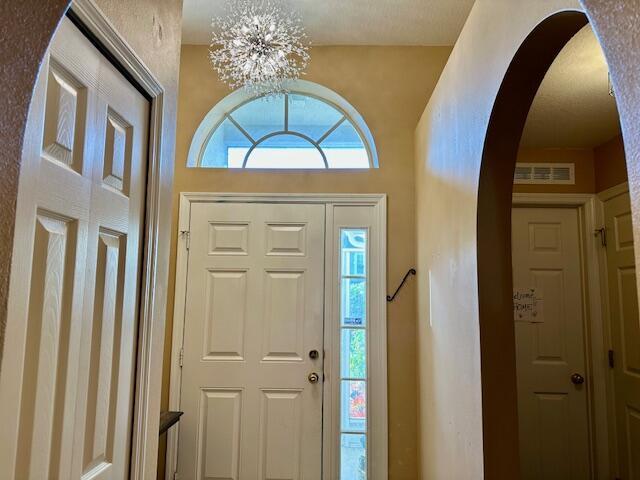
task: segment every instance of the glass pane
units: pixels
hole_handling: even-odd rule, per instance
[[[366,480],[367,476],[366,459],[366,436],[362,434],[341,434],[341,445],[340,480]]]
[[[301,133],[317,141],[332,127],[343,117],[342,113],[334,107],[325,102],[312,97],[296,94],[289,94],[289,121],[288,130]]]
[[[238,149],[242,150],[246,153],[252,144],[244,134],[229,120],[225,119],[215,131],[206,145],[202,158],[201,167],[210,167],[225,168],[229,166],[228,161],[230,149]]]
[[[367,230],[343,230],[341,238],[342,258],[342,275],[347,276],[366,275],[366,248]]]
[[[341,377],[360,379],[366,379],[366,366],[367,362],[366,355],[366,331],[363,329],[342,329],[341,354]]]
[[[322,148],[325,155],[330,169],[370,169],[368,153],[365,149],[331,148],[326,148]]]
[[[341,430],[352,432],[366,432],[366,381],[341,381]]]
[[[341,297],[341,313],[342,325],[347,326],[362,326],[366,325],[366,280],[362,278],[342,278]]]
[[[247,163],[246,168],[287,169],[325,169],[325,163],[318,149],[313,145],[301,137],[283,134],[268,138],[257,147],[250,155]]]
[[[254,140],[257,141],[267,134],[284,130],[284,112],[285,104],[284,95],[280,94],[278,95],[270,95],[255,99],[241,106],[232,112],[231,115],[238,124],[251,135]]]
[[[348,121],[344,121],[341,125],[326,138],[322,142],[320,146],[325,153],[330,168],[369,168],[369,159],[367,151],[361,138],[354,126]]]

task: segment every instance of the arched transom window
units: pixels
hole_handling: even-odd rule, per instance
[[[287,169],[364,169],[377,167],[377,160],[371,135],[360,115],[338,95],[311,82],[296,82],[306,88],[281,94],[241,99],[237,98],[240,94],[232,94],[215,107],[204,119],[194,137],[189,154],[188,166],[206,168]],[[307,90],[318,90],[322,93],[330,93],[329,98]]]

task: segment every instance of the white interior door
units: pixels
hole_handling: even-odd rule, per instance
[[[605,202],[605,220],[607,235],[607,263],[612,344],[614,352],[614,375],[616,424],[620,477],[624,480],[640,480],[640,322],[638,312],[637,287],[632,222],[629,194],[627,192]]]
[[[68,20],[62,20],[39,74],[29,115],[21,170],[4,356],[0,378],[0,479],[122,479],[128,476],[130,454],[141,233],[147,153],[149,104]]]
[[[586,380],[584,346],[584,326],[578,212],[571,208],[514,208],[512,215],[512,248],[514,288],[535,288],[543,301],[543,314],[536,318],[540,323],[516,322],[516,344],[519,423],[522,479],[528,480],[582,480],[590,478],[590,463],[588,430],[587,384],[573,384],[572,375],[577,374]]]
[[[178,471],[179,479],[292,479],[319,480],[321,476],[322,448],[324,252],[325,206],[320,205],[249,203],[194,203],[191,209],[181,397],[181,407],[185,413],[179,428]],[[308,376],[315,372],[319,376],[315,383]]]

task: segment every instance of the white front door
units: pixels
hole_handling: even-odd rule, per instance
[[[181,480],[194,479],[293,479],[317,480],[321,478],[322,446],[324,257],[325,205],[258,203],[196,203],[191,208],[181,396],[181,408],[185,413],[179,428],[178,475]]]
[[[620,477],[624,480],[640,480],[640,323],[638,309],[637,286],[631,209],[629,194],[626,192],[605,202],[604,206],[607,237],[607,263],[612,344],[614,355],[614,380],[617,444],[620,472]]]
[[[535,323],[515,321],[516,340],[518,404],[521,465],[522,479],[527,480],[582,480],[590,478],[589,425],[587,402],[588,381],[585,369],[583,299],[578,211],[572,208],[514,208],[512,215],[512,252],[514,289],[535,288],[543,301],[543,308]]]
[[[55,35],[40,72],[29,113],[19,185],[14,246],[3,362],[0,374],[0,479],[125,479],[129,473],[139,288],[140,240],[144,208],[149,109],[149,102],[105,59],[68,19],[64,19]]]

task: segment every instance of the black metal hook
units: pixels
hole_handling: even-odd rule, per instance
[[[410,275],[416,275],[416,272],[417,273],[415,268],[411,268],[405,275],[400,284],[392,296],[388,295],[387,296],[386,298],[387,302],[392,302],[395,298],[401,289],[404,285],[407,279]]]

